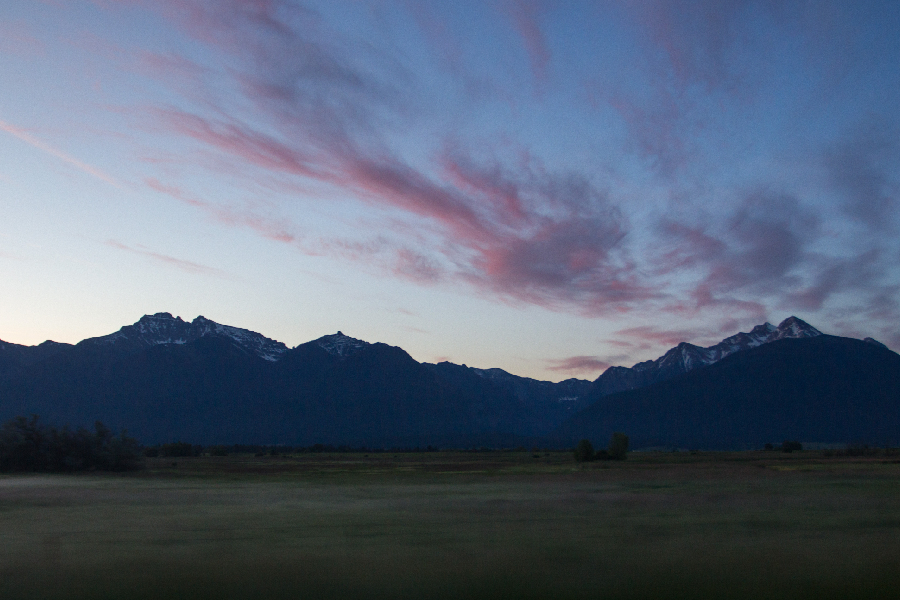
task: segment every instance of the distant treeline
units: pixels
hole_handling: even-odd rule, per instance
[[[188,457],[205,455],[210,456],[227,456],[231,454],[252,454],[256,456],[313,453],[404,453],[435,452],[439,449],[430,445],[423,447],[407,447],[373,448],[361,446],[322,444],[320,443],[308,446],[267,445],[239,444],[202,446],[179,441],[177,442],[145,447],[143,454],[147,457]]]
[[[123,471],[138,469],[144,466],[140,443],[123,431],[117,436],[101,422],[96,421],[93,432],[81,427],[73,431],[68,426],[58,429],[39,422],[39,417],[35,415],[30,418],[19,416],[3,424],[0,430],[0,471],[67,472],[88,470]]]

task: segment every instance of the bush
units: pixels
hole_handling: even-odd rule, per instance
[[[789,453],[796,451],[802,451],[802,444],[796,441],[783,441],[781,448],[782,452]]]
[[[608,450],[609,458],[617,460],[624,460],[627,454],[629,445],[629,439],[627,435],[621,432],[613,433],[609,443]]]
[[[843,452],[844,456],[853,457],[874,456],[879,454],[879,450],[876,446],[871,448],[866,444],[849,444]]]
[[[581,462],[589,461],[594,459],[594,452],[593,447],[590,441],[586,439],[582,439],[574,449],[573,453],[576,461]]]
[[[187,457],[198,456],[203,449],[199,446],[194,446],[189,443],[181,442],[180,441],[168,444],[163,444],[160,449],[162,456],[167,457]]]

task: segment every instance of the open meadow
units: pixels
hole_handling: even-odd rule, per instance
[[[895,598],[900,590],[900,456],[829,457],[817,452],[631,453],[626,461],[575,463],[571,453],[500,451],[207,457],[148,459],[146,470],[130,474],[0,475],[0,598],[768,598]]]

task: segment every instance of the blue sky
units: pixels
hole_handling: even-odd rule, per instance
[[[15,343],[70,342],[111,332],[147,313],[164,311],[252,329],[292,346],[334,331],[403,347],[420,361],[448,360],[545,379],[594,378],[607,366],[653,358],[678,341],[708,344],[759,323],[797,315],[829,334],[874,337],[900,348],[900,145],[900,5],[895,2],[537,2],[299,2],[268,0],[37,0],[0,4],[0,339]]]

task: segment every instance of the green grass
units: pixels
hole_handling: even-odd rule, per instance
[[[492,452],[484,453],[360,454],[154,459],[142,473],[124,475],[0,476],[0,598],[825,598],[894,598],[900,587],[900,464],[884,458],[826,458],[816,453],[634,453],[624,462],[575,463],[569,453]]]

